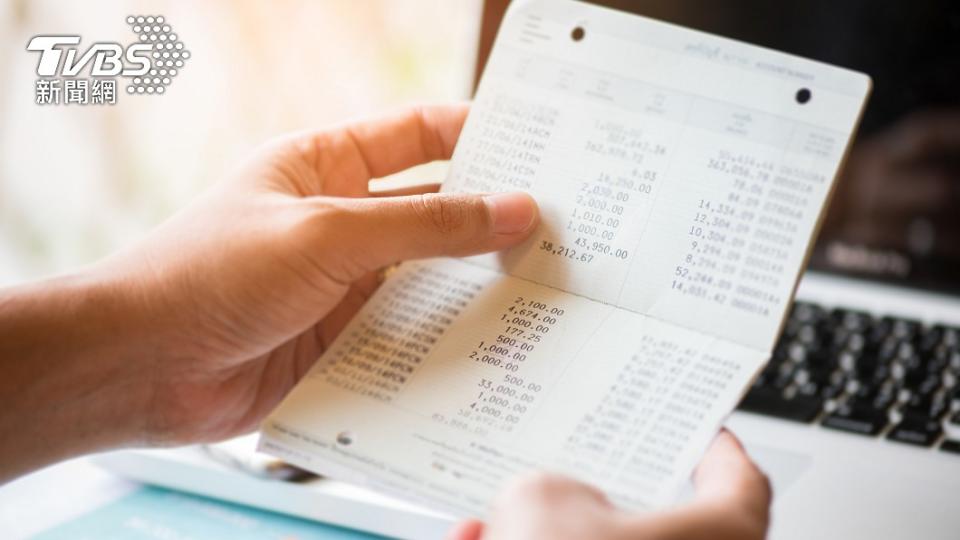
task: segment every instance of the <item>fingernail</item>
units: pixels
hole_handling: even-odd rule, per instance
[[[537,209],[535,201],[529,194],[521,192],[513,192],[509,193],[500,193],[484,196],[483,200],[486,205],[490,215],[493,232],[499,234],[512,234],[522,232],[530,228],[537,217]]]

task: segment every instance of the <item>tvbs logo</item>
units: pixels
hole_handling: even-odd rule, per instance
[[[131,77],[148,73],[150,66],[149,54],[154,47],[149,44],[134,43],[125,50],[119,43],[95,43],[89,47],[85,53],[77,59],[80,36],[47,36],[41,35],[33,37],[27,46],[27,50],[41,53],[37,74],[42,77],[65,76],[76,76],[92,61],[90,75],[96,77],[107,77],[121,75]],[[61,47],[68,46],[64,53]],[[129,65],[124,65],[124,57]]]
[[[163,16],[130,16],[125,19],[139,39],[127,46],[114,42],[96,42],[82,50],[80,35],[36,35],[27,44],[27,51],[39,53],[36,94],[38,104],[115,104],[118,77],[126,78],[126,92],[132,94],[163,94],[190,55]],[[90,79],[78,78],[86,70],[90,74]]]

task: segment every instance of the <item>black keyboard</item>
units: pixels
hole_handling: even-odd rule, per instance
[[[937,446],[942,451],[960,453],[960,328],[943,325],[924,325],[917,321],[894,317],[874,317],[867,313],[843,309],[829,310],[815,304],[798,302],[793,307],[783,333],[775,347],[772,357],[737,409],[803,423],[818,423],[824,427],[870,437],[882,436],[896,442],[925,447]]]

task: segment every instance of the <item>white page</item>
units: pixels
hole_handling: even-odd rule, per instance
[[[462,515],[481,515],[507,478],[533,467],[561,472],[598,485],[620,506],[638,509],[667,505],[769,354],[786,311],[816,227],[869,88],[869,79],[858,73],[571,0],[514,2],[506,16],[453,159],[445,190],[493,192],[519,189],[531,192],[541,205],[542,225],[528,242],[507,252],[461,260],[432,260],[405,264],[383,286],[263,426],[261,449],[314,471],[383,488]],[[803,105],[794,98],[803,87],[812,97]],[[583,29],[581,41],[570,38],[575,27]]]

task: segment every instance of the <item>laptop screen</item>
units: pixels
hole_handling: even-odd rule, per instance
[[[767,0],[600,0],[596,3],[869,73],[874,80],[874,91],[814,251],[810,267],[819,270],[960,294],[960,4],[954,0],[879,2],[872,0],[785,0],[774,2]],[[478,74],[508,1],[486,0],[480,40]]]

